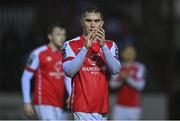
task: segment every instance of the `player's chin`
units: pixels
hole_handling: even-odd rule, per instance
[[[93,30],[94,29],[89,29],[91,30],[87,30],[87,34],[91,33]]]
[[[56,42],[56,45],[61,46],[62,45],[64,41],[60,41]]]
[[[59,43],[58,46],[61,47],[63,46],[63,43]]]

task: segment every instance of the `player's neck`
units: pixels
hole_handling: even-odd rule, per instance
[[[83,37],[85,37],[89,34],[87,33],[86,33],[83,29]]]
[[[127,65],[128,66],[133,64],[135,62],[133,61],[126,61],[124,62],[126,66]]]
[[[50,42],[48,45],[50,49],[54,52],[59,50],[59,48],[52,43]]]

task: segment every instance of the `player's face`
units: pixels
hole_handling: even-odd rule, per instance
[[[48,37],[49,39],[55,46],[60,47],[62,46],[66,38],[66,30],[62,28],[56,27],[52,30],[52,32]]]
[[[134,47],[129,46],[129,47],[124,48],[123,53],[122,51],[122,56],[123,60],[128,62],[131,61],[131,62],[135,60],[136,56],[136,51]]]
[[[90,33],[92,31],[98,28],[101,28],[102,27],[104,22],[101,17],[101,14],[99,13],[86,13],[84,18],[83,16],[81,23],[83,28],[84,35],[85,34],[86,35]]]

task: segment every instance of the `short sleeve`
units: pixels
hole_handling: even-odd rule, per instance
[[[32,72],[36,71],[39,65],[39,59],[38,55],[34,50],[30,55],[26,64],[25,70],[26,69],[28,71],[32,71]]]

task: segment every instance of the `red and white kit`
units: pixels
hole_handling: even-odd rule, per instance
[[[134,64],[128,65],[122,63],[122,67],[121,68],[120,73],[126,72],[129,74],[126,80],[126,81],[123,82],[119,75],[112,76],[111,82],[111,86],[113,81],[115,86],[120,85],[120,89],[118,90],[117,97],[117,104],[114,109],[113,118],[114,119],[121,119],[125,120],[134,119],[139,119],[141,114],[141,92],[143,89],[145,85],[144,75],[145,73],[145,68],[143,64],[136,62],[132,63]]]
[[[104,114],[108,113],[109,108],[108,91],[108,81],[110,78],[110,73],[108,69],[104,55],[98,41],[94,40],[90,48],[89,48],[84,60],[80,68],[77,73],[73,76],[72,81],[73,81],[72,86],[71,106],[71,110],[74,112],[78,112],[99,113]],[[64,49],[65,47],[63,54],[64,56],[63,63],[65,63],[75,58],[81,50],[83,48],[85,40],[83,36],[79,36],[79,37],[69,41],[64,44]],[[117,57],[117,49],[115,43],[107,40],[105,43],[107,45],[108,49],[113,56],[113,57]]]
[[[44,45],[34,50],[31,54],[27,64],[26,65],[22,78],[22,87],[23,93],[24,103],[29,103],[31,102],[30,95],[30,86],[29,82],[33,76],[35,77],[35,81],[34,96],[33,102],[35,106],[36,112],[37,110],[38,115],[42,115],[39,117],[48,117],[48,115],[52,113],[53,114],[51,111],[56,111],[58,113],[62,113],[62,108],[64,104],[64,93],[65,89],[64,82],[64,75],[62,65],[62,55],[61,50],[57,51],[53,51],[48,45]],[[54,118],[52,115],[52,119],[59,119],[54,116]],[[47,108],[43,109],[43,106]],[[57,111],[61,110],[60,111],[60,112]],[[55,109],[58,108],[60,109]],[[48,109],[50,110],[46,110],[47,109]]]

